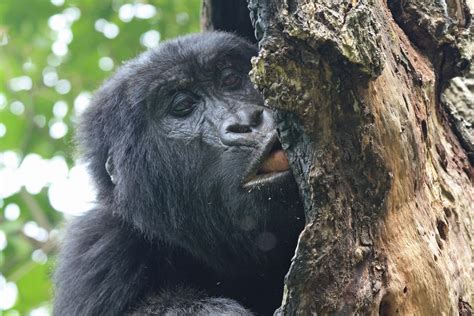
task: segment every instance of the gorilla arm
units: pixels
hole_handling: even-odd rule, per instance
[[[177,288],[173,290],[166,290],[157,295],[150,296],[145,302],[138,304],[138,308],[134,310],[128,316],[134,316],[165,315],[235,315],[244,316],[252,314],[234,300],[225,298],[210,298],[199,292],[189,288]]]
[[[153,285],[153,279],[161,283],[167,274],[169,262],[157,253],[156,247],[151,247],[147,241],[110,212],[96,209],[75,220],[69,228],[69,238],[66,239],[56,272],[56,297],[54,309],[54,315],[122,315],[128,311],[133,315],[194,314],[219,314],[226,313],[244,315],[251,314],[234,300],[218,298],[208,298],[204,294],[192,289],[176,287],[172,290],[163,288],[158,295],[149,296],[145,304],[139,299],[147,295]],[[133,306],[140,306],[134,311]]]
[[[146,275],[146,270],[149,263],[147,250],[132,236],[132,232],[122,229],[121,224],[116,218],[103,210],[91,210],[90,212],[74,221],[69,228],[69,234],[64,244],[55,276],[56,282],[56,296],[54,310],[54,315],[119,315],[146,290],[140,286],[142,280]]]

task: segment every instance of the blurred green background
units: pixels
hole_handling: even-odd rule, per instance
[[[88,104],[91,94],[121,63],[165,39],[188,33],[199,31],[200,0],[159,0],[153,1],[99,0],[0,0],[0,315],[50,315],[52,291],[51,278],[57,248],[64,220],[87,210],[93,202],[94,194],[84,167],[74,159],[73,132],[77,117]]]

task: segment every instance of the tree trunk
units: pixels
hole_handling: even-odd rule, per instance
[[[301,234],[294,260],[286,279],[285,293],[279,311],[285,315],[331,314],[428,315],[472,315],[472,217],[474,206],[472,135],[458,124],[445,97],[441,97],[448,80],[466,70],[469,65],[469,30],[470,16],[465,0],[349,0],[248,0],[248,6],[260,49],[259,56],[253,60],[252,79],[262,92],[269,107],[275,108],[282,143],[287,152],[304,201],[307,226]],[[204,0],[203,20],[212,21],[218,13],[224,25],[207,24],[207,28],[226,29],[224,17],[234,15],[236,11],[225,11],[222,0]],[[243,7],[247,5],[244,1],[233,0]]]

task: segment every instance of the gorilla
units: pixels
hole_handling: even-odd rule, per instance
[[[97,189],[96,207],[70,223],[62,245],[55,274],[55,291],[54,314],[62,316],[79,315],[271,315],[281,304],[284,279],[294,253],[298,236],[304,225],[303,207],[285,154],[279,141],[272,111],[264,107],[263,99],[249,79],[250,58],[258,53],[256,47],[238,36],[222,32],[210,32],[190,35],[161,43],[156,49],[144,53],[125,64],[98,90],[78,124],[77,140],[81,157],[87,164]]]

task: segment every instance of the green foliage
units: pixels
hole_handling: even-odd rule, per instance
[[[74,177],[74,151],[72,139],[74,125],[81,110],[94,90],[123,62],[135,56],[157,41],[199,30],[199,18],[200,0],[158,0],[154,1],[110,0],[1,0],[0,5],[0,315],[26,315],[35,310],[35,315],[50,313],[52,288],[50,279],[54,264],[54,255],[61,238],[61,224],[69,206],[73,208],[75,201],[73,196],[67,205],[56,206],[52,197],[53,187],[60,188]]]

